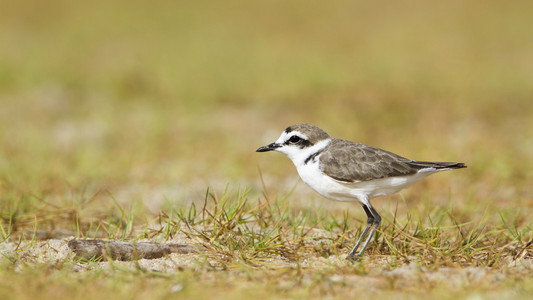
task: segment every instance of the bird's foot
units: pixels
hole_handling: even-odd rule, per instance
[[[352,264],[359,261],[361,257],[361,255],[359,254],[350,254],[344,258],[352,263]]]

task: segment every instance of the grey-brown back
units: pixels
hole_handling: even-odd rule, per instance
[[[382,178],[400,176],[412,175],[425,168],[446,169],[462,168],[467,166],[461,163],[449,162],[432,162],[414,161],[385,150],[375,147],[339,139],[332,139],[328,146],[320,153],[321,170],[327,175],[337,180],[347,182],[365,181]]]

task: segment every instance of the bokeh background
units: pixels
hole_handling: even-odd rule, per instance
[[[465,202],[493,211],[533,211],[533,33],[533,1],[477,1],[238,1],[29,1],[5,1],[0,8],[0,195],[4,210],[75,206],[99,197],[125,203],[136,201],[153,212],[201,197],[208,186],[223,190],[226,185],[263,193],[260,172],[270,194],[286,193],[299,181],[291,161],[279,154],[257,154],[254,149],[277,139],[282,130],[293,123],[315,123],[333,136],[378,146],[413,159],[466,162],[468,169],[435,176],[404,194],[408,202],[428,192],[436,203],[450,201],[458,208]],[[307,191],[300,182],[296,190]]]

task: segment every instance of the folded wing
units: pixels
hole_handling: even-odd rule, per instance
[[[433,162],[413,161],[390,152],[376,147],[355,143],[348,141],[334,138],[325,150],[320,156],[320,160],[323,172],[327,175],[337,180],[345,182],[357,182],[389,177],[412,175],[423,169],[445,170],[466,167],[465,164],[452,162]]]

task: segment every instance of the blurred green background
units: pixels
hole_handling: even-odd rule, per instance
[[[202,194],[207,186],[238,185],[260,191],[259,167],[269,188],[282,190],[295,184],[297,174],[289,160],[280,155],[255,153],[255,148],[275,140],[286,126],[307,121],[321,127],[333,136],[378,146],[413,159],[464,161],[470,168],[445,176],[436,176],[426,184],[445,196],[453,185],[455,197],[470,197],[484,206],[533,209],[531,184],[533,177],[533,2],[527,1],[329,1],[89,1],[22,1],[3,2],[0,14],[0,194],[4,203],[27,197],[51,203],[107,191],[122,203],[135,199],[158,206],[161,201],[181,199],[189,192]]]

